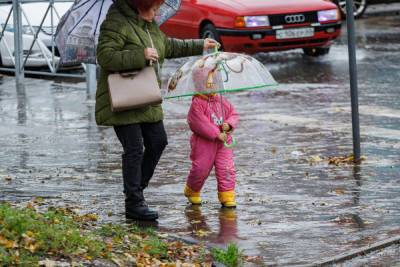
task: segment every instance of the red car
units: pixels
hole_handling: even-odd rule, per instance
[[[335,4],[327,0],[206,0],[182,0],[181,8],[175,16],[170,19],[161,27],[164,32],[171,37],[182,38],[202,38],[209,37],[220,41],[225,51],[252,53],[285,50],[303,48],[306,55],[317,56],[327,54],[334,39],[340,35],[341,27],[341,18],[339,9]]]

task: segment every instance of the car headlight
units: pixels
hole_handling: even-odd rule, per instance
[[[270,26],[270,24],[268,16],[243,16],[241,17],[237,17],[235,21],[235,26],[238,27],[261,27]]]
[[[339,13],[337,9],[330,9],[332,10],[328,10],[318,11],[318,20],[319,22],[323,22],[330,21],[339,20]]]

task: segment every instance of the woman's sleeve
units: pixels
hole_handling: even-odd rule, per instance
[[[144,49],[140,48],[132,50],[124,50],[125,43],[126,37],[124,33],[123,27],[112,21],[105,21],[102,25],[100,31],[99,39],[97,49],[97,59],[100,66],[105,69],[111,71],[119,71],[141,69],[145,67],[147,63],[144,53]]]
[[[197,103],[192,103],[188,115],[188,123],[191,130],[196,134],[206,139],[213,141],[217,138],[220,132],[219,127],[212,123],[209,118],[205,115],[200,105],[195,104]]]
[[[175,58],[192,56],[201,55],[203,52],[204,44],[204,40],[202,39],[188,39],[184,40],[172,38],[169,38],[164,35],[164,38],[166,46],[166,58]]]

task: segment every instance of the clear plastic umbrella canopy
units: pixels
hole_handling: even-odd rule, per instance
[[[61,19],[58,25],[55,39],[61,58],[61,64],[66,64],[87,63],[96,64],[96,48],[98,40],[100,27],[106,16],[108,10],[114,1],[112,0],[77,0],[68,11]],[[160,25],[174,15],[180,7],[181,0],[166,0],[164,4],[161,7],[156,17],[156,21]]]
[[[215,52],[215,53],[203,56],[199,58],[191,59],[175,72],[175,74],[169,79],[167,87],[167,92],[163,98],[167,99],[189,96],[197,94],[224,93],[258,89],[265,89],[278,84],[263,64],[254,58],[250,56],[242,54],[223,52]]]

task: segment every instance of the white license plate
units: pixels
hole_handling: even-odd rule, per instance
[[[277,30],[276,33],[276,39],[293,39],[297,38],[310,37],[314,36],[314,28],[306,27],[304,28],[289,29]]]

